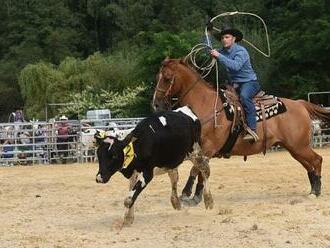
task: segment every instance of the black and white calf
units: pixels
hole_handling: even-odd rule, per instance
[[[140,122],[133,131],[122,140],[107,136],[99,132],[95,134],[96,141],[98,145],[97,153],[99,164],[99,170],[96,176],[96,183],[107,183],[114,174],[119,171],[127,178],[131,178],[130,189],[128,196],[123,203],[127,209],[124,220],[124,224],[129,224],[133,222],[133,205],[138,196],[152,179],[154,175],[154,170],[156,167],[168,171],[172,185],[172,193],[171,200],[173,207],[179,209],[181,205],[177,193],[177,188],[178,174],[176,169],[183,161],[189,153],[193,152],[194,147],[199,147],[201,127],[200,121],[187,106],[174,111],[170,111],[155,113]]]

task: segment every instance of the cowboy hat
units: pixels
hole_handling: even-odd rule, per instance
[[[237,29],[233,28],[229,26],[224,26],[221,30],[220,32],[216,30],[213,29],[213,35],[217,40],[221,39],[223,35],[229,34],[234,36],[236,38],[236,42],[240,42],[243,38],[243,35],[241,31]]]
[[[64,115],[63,115],[58,119],[61,120],[69,120],[67,119],[69,118]]]

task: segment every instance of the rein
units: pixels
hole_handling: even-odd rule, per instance
[[[173,76],[169,87],[167,90],[159,88],[157,85],[156,89],[156,92],[160,92],[160,93],[164,94],[164,100],[168,103],[169,103],[168,98],[169,95],[175,80],[175,77]],[[194,82],[175,103],[171,105],[171,109],[177,105],[195,86],[201,79],[201,77],[198,78],[198,79],[194,81]],[[225,109],[226,105],[223,104],[222,108],[218,109],[219,110],[214,111],[214,114],[205,120],[200,122],[202,126],[206,124],[214,119]]]
[[[197,84],[201,79],[201,77],[199,77],[184,93],[181,97],[179,97],[177,101],[171,105],[171,108],[175,107],[182,99],[184,99],[185,96],[188,95],[188,94]]]
[[[222,108],[214,112],[214,114],[207,119],[203,121],[199,121],[201,122],[201,126],[205,125],[206,124],[216,118],[217,118],[218,115],[223,111],[224,111],[225,107],[225,105],[223,105]],[[222,125],[217,125],[220,126]]]
[[[158,84],[161,79],[161,77],[160,77],[156,87],[156,93],[159,92],[163,94],[164,96],[163,98],[166,103],[166,104],[170,105],[170,100],[169,102],[168,97],[173,86],[175,78],[175,76],[173,76],[172,80],[171,80],[169,88],[166,90],[167,89],[162,89],[158,87]]]
[[[175,76],[174,74],[170,82],[170,87],[169,85],[168,89],[163,89],[158,86],[160,81],[162,78],[162,74],[160,74],[156,88],[156,89],[155,93],[157,93],[158,92],[162,94],[163,94],[163,101],[172,109],[180,103],[189,93],[197,84],[197,83],[203,79],[203,77],[199,76],[188,88],[173,104],[170,103],[169,98],[172,88],[175,82]],[[213,120],[214,120],[215,127],[219,126],[223,126],[219,124],[217,122],[217,116],[224,110],[226,106],[223,102],[222,108],[218,109],[216,106],[218,105],[218,97],[219,87],[217,87],[217,91],[216,92],[217,96],[214,105],[214,112],[210,117],[203,121],[201,119],[201,125],[204,125]],[[155,95],[154,93],[154,97],[156,96]]]

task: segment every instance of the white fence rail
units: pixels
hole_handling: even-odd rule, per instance
[[[321,129],[320,133],[315,135],[316,134],[314,134],[312,142],[313,143],[313,147],[319,147],[321,148],[325,146],[330,145],[330,128],[325,128],[327,129]]]
[[[42,164],[95,161],[95,149],[93,145],[93,139],[96,129],[100,129],[108,131],[111,130],[116,133],[120,133],[133,128],[144,118],[121,118],[123,119],[95,120],[85,120],[77,121],[77,120],[49,122],[39,122],[11,123],[0,123],[0,165],[33,164]]]
[[[67,128],[67,132],[61,133],[63,126],[63,122],[41,122],[15,123],[0,123],[0,165],[35,164],[43,164],[77,162],[81,162],[95,161],[96,154],[93,142],[95,130],[100,129],[113,132],[120,135],[135,127],[143,118],[122,118],[124,119],[94,120],[80,120],[82,121],[73,120],[67,121],[63,129]],[[313,147],[322,147],[330,145],[330,128],[321,128],[320,124],[313,122],[313,134],[311,138]],[[276,151],[280,147],[274,147],[269,151]]]

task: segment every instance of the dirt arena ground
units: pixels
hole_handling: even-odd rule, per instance
[[[204,204],[193,208],[185,208],[180,211],[173,210],[170,203],[170,183],[167,175],[156,177],[138,199],[136,206],[135,222],[131,227],[120,229],[120,223],[124,212],[123,201],[127,194],[128,182],[118,173],[108,185],[99,185],[95,183],[97,164],[79,165],[29,166],[0,168],[0,247],[109,247],[113,248],[126,247],[148,248],[179,247],[282,247],[330,247],[330,148],[317,151],[324,157],[323,170],[323,195],[317,199],[307,196],[310,190],[307,176],[303,168],[285,152],[280,152],[249,157],[246,163],[240,156],[227,160],[211,159],[211,187],[215,203],[214,210],[204,210]],[[180,191],[190,170],[190,163],[186,162],[180,168]]]

